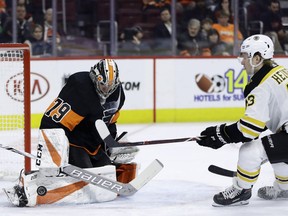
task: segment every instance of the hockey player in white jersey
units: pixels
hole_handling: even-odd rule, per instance
[[[214,196],[214,202],[213,206],[220,206],[241,205],[248,204],[252,194],[252,187],[256,182],[260,172],[261,163],[267,158],[272,165],[274,171],[275,179],[273,186],[269,186],[263,187],[258,190],[258,197],[269,200],[270,199],[288,198],[288,69],[278,65],[272,60],[274,52],[274,48],[272,40],[267,36],[258,34],[251,36],[244,40],[241,46],[241,51],[239,60],[251,77],[250,81],[245,88],[244,92],[246,107],[244,116],[238,121],[230,125],[224,124],[207,128],[201,132],[202,139],[197,141],[199,145],[217,149],[226,144],[240,142],[244,144],[240,147],[237,168],[237,177],[234,177],[232,186]],[[271,130],[272,134],[259,138],[260,134],[267,129]]]

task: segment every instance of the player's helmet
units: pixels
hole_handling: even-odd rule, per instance
[[[258,35],[253,35],[244,40],[242,44],[241,45],[241,53],[247,53],[250,59],[251,58],[253,57],[255,53],[259,52],[260,53],[262,58],[265,59],[269,59],[273,58],[274,52],[274,45],[272,41],[268,36],[260,34],[256,34]]]
[[[91,68],[90,72],[90,76],[95,86],[97,92],[102,99],[106,99],[108,97],[116,90],[120,83],[119,76],[119,72],[118,67],[115,61],[111,59],[102,59],[96,64],[92,67]]]

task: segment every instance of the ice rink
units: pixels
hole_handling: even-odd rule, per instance
[[[273,172],[269,163],[262,166],[260,177],[253,189],[253,194],[249,205],[245,206],[229,207],[212,207],[212,198],[214,194],[219,192],[232,184],[232,179],[213,174],[207,170],[208,166],[212,164],[235,170],[238,157],[238,153],[239,145],[227,145],[217,150],[198,146],[196,142],[181,143],[154,145],[140,147],[140,152],[134,160],[140,164],[140,172],[155,158],[159,159],[164,165],[164,169],[150,182],[146,185],[138,192],[132,196],[126,197],[118,197],[115,201],[104,203],[59,206],[53,205],[40,206],[27,208],[21,208],[13,207],[7,200],[2,190],[0,193],[0,216],[54,216],[58,215],[81,216],[91,215],[100,216],[167,216],[239,216],[247,215],[252,216],[269,216],[273,215],[277,216],[288,215],[288,200],[266,201],[257,197],[257,191],[259,187],[272,184],[274,180]],[[178,138],[196,136],[204,129],[208,126],[218,124],[219,123],[186,123],[127,125],[118,125],[118,132],[128,131],[129,141],[140,141],[144,140]],[[15,184],[11,182],[0,181],[0,187],[3,188]]]

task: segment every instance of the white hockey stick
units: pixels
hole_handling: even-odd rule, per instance
[[[9,146],[5,146],[2,144],[0,144],[0,148],[7,149],[5,150],[11,151],[20,155],[28,157],[32,159],[36,159],[38,158],[34,155],[27,152],[21,151]]]
[[[128,196],[132,195],[142,188],[145,185],[155,176],[162,170],[163,166],[163,165],[159,160],[155,159],[147,168],[134,179],[128,183],[124,184],[117,181],[112,180],[96,174],[92,173],[88,171],[75,166],[70,165],[63,167],[63,172],[69,175],[70,176],[78,179],[92,184],[108,190],[116,193],[120,195],[123,195]]]
[[[126,184],[116,181],[107,178],[90,172],[86,170],[72,165],[68,165],[61,168],[62,172],[72,177],[92,184],[102,188],[116,193],[120,195],[131,196],[139,190],[159,173],[163,169],[163,164],[159,160],[155,159],[147,168],[134,179],[130,182]],[[22,151],[16,149],[11,147],[0,144],[0,147],[26,157],[33,159],[39,159],[35,155]]]
[[[117,142],[111,135],[105,123],[101,120],[96,120],[95,122],[95,126],[100,136],[107,146],[110,148],[124,147],[131,146],[140,146],[147,145],[164,144],[171,143],[182,142],[195,141],[200,139],[200,137],[194,137],[178,138],[172,139],[152,140],[147,141],[129,142]]]

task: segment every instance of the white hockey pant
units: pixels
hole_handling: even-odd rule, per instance
[[[240,147],[238,160],[237,173],[237,179],[239,186],[246,189],[250,188],[254,185],[257,180],[260,173],[261,165],[262,161],[267,160],[267,155],[261,141],[261,139],[257,139],[250,142],[245,143]],[[275,183],[273,183],[278,185],[280,189],[284,190],[288,190],[288,182],[282,181],[280,179],[288,179],[288,164],[284,163],[273,163],[272,167],[274,171],[275,179]]]

